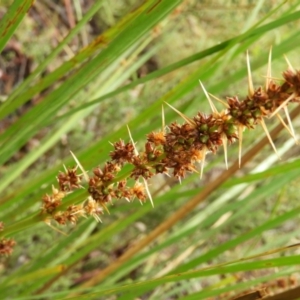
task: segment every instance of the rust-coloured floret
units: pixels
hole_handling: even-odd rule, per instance
[[[154,174],[152,173],[150,169],[152,167],[147,166],[147,161],[144,159],[138,156],[135,156],[133,159],[132,163],[134,166],[134,168],[131,173],[130,177],[135,179],[136,180],[140,179],[138,178],[141,177],[147,179],[151,178]]]
[[[49,214],[53,213],[61,204],[63,198],[65,197],[66,193],[63,191],[57,190],[56,188],[52,187],[52,194],[50,195],[47,194],[42,197],[43,203],[42,210],[44,213],[47,212]]]
[[[61,172],[60,171],[57,177],[57,178],[59,185],[61,191],[67,191],[65,192],[71,191],[80,187],[80,183],[82,178],[83,177],[76,174],[77,170],[77,166],[76,168],[68,169],[65,170],[65,173]]]
[[[134,151],[134,145],[130,142],[126,144],[125,144],[123,140],[120,140],[120,141],[113,144],[115,150],[110,153],[112,160],[121,165],[126,162],[131,162],[134,156],[135,156]]]
[[[6,239],[4,238],[0,240],[0,255],[11,255],[11,254],[13,251],[13,249],[16,244],[16,242],[12,239]]]
[[[94,217],[97,221],[101,221],[100,217],[98,216],[101,214],[103,214],[103,210],[96,201],[90,198],[88,198],[87,201],[84,202],[83,207],[84,210],[86,214]]]
[[[291,93],[291,92],[298,96],[300,95],[300,71],[298,70],[296,71],[289,69],[287,71],[283,72],[283,78],[285,79],[285,83],[286,84],[282,85],[282,92]],[[298,99],[292,99],[298,101],[300,100]]]
[[[139,199],[139,200],[145,202],[147,198],[145,193],[145,189],[144,185],[138,182],[137,181],[132,189],[131,190],[133,199],[135,197]]]
[[[147,140],[152,143],[156,146],[163,145],[165,142],[165,133],[161,131],[159,132],[151,132],[151,133],[147,135]]]

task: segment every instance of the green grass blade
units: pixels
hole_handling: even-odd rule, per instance
[[[104,0],[96,1],[88,11],[76,25],[75,27],[71,29],[69,33],[64,39],[49,55],[46,59],[42,61],[32,73],[12,92],[7,100],[8,102],[12,101],[18,94],[19,96],[21,92],[24,92],[24,89],[28,87],[33,81],[51,62],[51,61],[55,59],[63,49],[65,45],[66,45],[80,32],[84,26],[103,5]],[[25,102],[27,98],[23,99],[20,97],[17,105],[9,109],[12,111],[14,108],[19,106]],[[44,87],[38,90],[41,91]],[[54,78],[58,78],[55,75]]]
[[[134,32],[136,28],[139,28],[140,36],[142,36],[145,30],[147,31],[181,2],[183,0],[177,0],[171,3],[164,2],[155,7],[155,0],[149,0],[131,14],[126,15],[122,20],[113,27],[93,41],[89,46],[85,48],[73,58],[61,66],[56,70],[44,78],[31,89],[23,93],[16,99],[9,98],[7,101],[8,105],[3,105],[0,109],[0,118],[10,113],[22,104],[33,97],[34,95],[48,87],[77,66],[95,53],[99,52],[99,48],[110,48],[105,52],[112,54],[111,48],[117,49],[121,49],[122,42],[119,40],[125,38],[128,47],[140,37],[130,32]],[[82,76],[87,76],[87,74],[81,71]],[[119,54],[126,49],[118,51]],[[119,37],[116,42],[114,38]],[[148,15],[147,9],[151,12]],[[115,53],[115,58],[119,55]],[[151,7],[153,7],[153,12],[151,11]],[[156,14],[155,10],[160,12]],[[114,59],[114,57],[110,57],[109,59]],[[109,44],[113,42],[113,46]],[[101,68],[104,69],[105,65]],[[154,23],[151,23],[153,19]]]
[[[18,27],[33,3],[33,0],[15,0],[5,15],[0,22],[0,53],[2,52],[5,46],[9,39],[10,39],[17,28]]]
[[[81,110],[97,104],[102,101],[106,99],[110,98],[135,87],[140,84],[153,80],[190,64],[225,49],[231,45],[235,45],[237,42],[241,42],[245,43],[249,38],[252,44],[253,43],[253,39],[260,36],[268,31],[273,30],[279,27],[287,24],[296,20],[300,18],[300,12],[295,12],[283,17],[278,20],[274,21],[236,37],[232,39],[228,40],[217,45],[190,56],[168,66],[153,72],[131,83],[119,88],[112,92],[106,94],[85,104],[80,105],[78,108],[73,109],[69,112],[68,112],[58,118],[63,118],[68,117],[74,113]],[[249,48],[247,44],[246,48]]]
[[[156,287],[162,284],[170,282],[178,282],[195,278],[199,278],[211,276],[218,275],[230,274],[240,272],[245,272],[255,270],[266,269],[280,267],[286,267],[290,266],[294,267],[300,265],[300,256],[298,255],[285,257],[273,258],[265,260],[239,263],[234,265],[218,267],[213,268],[208,270],[204,270],[194,271],[167,276],[151,280],[129,284],[120,287],[116,286],[112,288],[106,289],[99,289],[99,291],[89,294],[89,297],[114,295],[119,293],[131,295],[135,295],[139,293],[154,289]],[[73,299],[71,296],[69,299]]]

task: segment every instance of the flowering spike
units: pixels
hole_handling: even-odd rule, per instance
[[[296,73],[295,69],[293,67],[288,59],[286,55],[284,55],[284,57],[287,63],[290,70],[294,73]]]
[[[294,139],[296,144],[300,143],[299,142],[296,137],[294,129],[291,121],[287,107],[285,105],[284,110],[285,114],[288,121],[289,126],[291,134]]]
[[[224,153],[225,161],[226,169],[228,169],[228,165],[227,152],[227,140],[228,142],[226,135],[224,134],[222,134],[222,140],[224,149]]]
[[[154,209],[154,205],[153,201],[149,188],[148,184],[145,178],[143,177],[142,176],[144,183],[146,192],[148,196],[152,206]]]
[[[251,100],[254,93],[254,90],[252,78],[250,63],[250,60],[248,50],[247,52],[247,56],[246,54],[247,62],[248,78],[248,95]]]
[[[186,116],[178,110],[171,105],[166,102],[165,103],[178,114],[189,124],[193,126],[197,125],[196,124],[194,120],[189,118],[189,117]]]
[[[284,101],[272,112],[268,118],[272,118],[274,115],[278,113],[280,109],[286,106],[291,99],[293,99],[296,95],[293,93]]]
[[[224,101],[218,98],[217,97],[210,93],[207,93],[217,101],[223,104],[226,108],[230,108],[230,106],[228,105],[229,104]]]
[[[275,152],[278,157],[278,159],[281,159],[273,142],[268,130],[264,121],[264,119],[262,119],[259,121],[263,128],[269,140],[269,141]]]
[[[204,87],[201,81],[199,79],[199,82],[203,90],[206,97],[213,112],[214,113],[218,113],[218,112],[211,99],[210,98],[208,93]]]
[[[225,165],[228,170],[228,154],[227,149],[229,144],[239,139],[238,162],[241,167],[243,135],[245,128],[254,129],[257,124],[261,124],[276,154],[278,154],[264,120],[268,117],[276,116],[298,144],[287,105],[300,102],[299,92],[300,88],[300,71],[295,71],[288,60],[289,69],[283,73],[283,82],[277,82],[276,78],[271,76],[271,59],[272,53],[270,49],[265,87],[254,90],[250,66],[249,55],[247,51],[248,88],[248,95],[241,100],[237,97],[228,97],[226,102],[208,93],[201,82],[200,83],[212,110],[212,114],[206,114],[199,112],[191,119],[167,103],[170,107],[184,119],[184,123],[179,125],[176,121],[166,127],[164,109],[162,104],[162,131],[149,133],[143,151],[139,154],[128,126],[127,127],[130,139],[128,143],[121,140],[112,144],[114,150],[110,152],[110,160],[106,161],[103,167],[98,166],[93,171],[93,175],[89,176],[73,153],[71,154],[76,162],[76,167],[69,169],[63,166],[65,173],[59,172],[57,177],[58,187],[52,186],[52,193],[43,195],[41,211],[44,220],[51,226],[52,219],[61,225],[69,223],[75,224],[80,217],[93,216],[97,221],[102,222],[99,216],[105,211],[109,214],[108,206],[113,203],[115,199],[124,199],[131,203],[136,197],[142,205],[149,198],[152,206],[154,207],[147,180],[156,174],[164,174],[175,177],[181,183],[187,172],[197,172],[202,179],[206,156],[210,152],[215,153],[220,146],[224,146]],[[61,205],[64,197],[82,187],[80,184],[83,176],[76,174],[79,168],[82,171],[86,181],[87,200],[83,204]],[[226,107],[219,114],[213,102],[214,98]],[[279,112],[283,108],[288,121],[284,121]],[[196,170],[197,162],[201,162],[201,170]],[[134,187],[130,186],[130,181],[135,181]],[[2,226],[0,221],[0,232]]]
[[[136,150],[135,142],[133,140],[130,130],[128,125],[126,125],[127,127],[128,133],[132,144],[134,148],[134,153],[137,157],[139,154],[137,148]]]
[[[243,125],[239,125],[238,127],[238,131],[239,145],[239,156],[238,154],[239,160],[239,167],[241,167],[241,163],[242,149],[243,132],[244,128]]]
[[[272,52],[272,48],[271,46],[269,54],[268,63],[267,71],[266,80],[265,91],[267,91],[268,90],[271,79],[271,68]]]
[[[89,178],[88,174],[84,169],[79,161],[75,155],[71,150],[70,152],[74,159],[77,164],[77,165],[80,169],[81,170],[86,181],[87,182],[89,182]]]

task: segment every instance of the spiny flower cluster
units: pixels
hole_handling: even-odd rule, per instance
[[[239,159],[241,159],[242,140],[244,128],[253,129],[257,125],[261,125],[269,138],[271,144],[276,151],[263,119],[277,116],[290,133],[296,140],[293,128],[288,114],[287,105],[291,102],[300,102],[300,71],[294,70],[290,64],[288,70],[283,73],[283,83],[276,83],[271,76],[271,54],[270,57],[265,86],[254,89],[252,82],[249,59],[247,55],[248,77],[248,94],[242,101],[236,96],[227,98],[227,101],[220,100],[207,93],[203,86],[202,87],[212,109],[212,113],[208,115],[200,112],[191,119],[169,105],[173,109],[185,120],[185,124],[172,123],[166,127],[163,120],[162,131],[149,133],[144,147],[144,151],[139,153],[129,131],[130,141],[126,143],[122,140],[112,144],[114,149],[110,154],[110,158],[103,167],[98,167],[93,170],[93,175],[90,177],[73,154],[78,166],[72,169],[65,169],[65,172],[58,175],[58,188],[52,187],[52,194],[43,196],[42,213],[48,221],[54,220],[60,224],[75,223],[80,216],[91,215],[100,221],[100,216],[107,208],[107,204],[116,199],[125,199],[130,202],[136,198],[143,203],[148,197],[153,205],[147,182],[153,175],[161,173],[176,177],[179,181],[189,172],[197,172],[197,163],[201,162],[201,175],[202,175],[206,154],[210,152],[215,153],[220,146],[224,146],[225,160],[227,166],[227,145],[237,140],[239,141]],[[64,210],[60,209],[63,198],[77,189],[84,188],[83,184],[87,193],[85,201],[78,205],[72,205]],[[226,107],[219,113],[212,101],[212,96]],[[131,166],[131,170],[126,175],[119,173],[126,164]],[[282,109],[285,113],[288,121],[287,125],[279,113]],[[133,179],[135,183],[132,187],[128,183],[129,178]],[[78,168],[82,171],[81,175],[77,175]],[[82,183],[84,177],[86,183]]]
[[[12,239],[7,239],[4,238],[0,239],[0,255],[4,255],[5,256],[10,255],[13,251],[13,249],[16,244],[16,242]],[[2,231],[4,230],[4,226],[3,222],[0,222],[0,231]]]
[[[61,210],[60,207],[62,203],[63,198],[74,191],[76,189],[83,188],[80,184],[82,180],[82,176],[77,174],[78,167],[70,169],[65,168],[65,172],[60,172],[57,177],[59,187],[58,189],[52,186],[52,193],[44,195],[42,199],[43,203],[42,208],[42,213],[47,215],[46,222],[50,224],[51,219],[55,220],[58,224],[64,225],[69,222],[75,224],[80,216],[91,215],[98,219],[98,215],[102,213],[102,210],[97,203],[97,202],[92,199],[88,199],[82,204],[76,205],[72,205],[68,206],[65,210]]]

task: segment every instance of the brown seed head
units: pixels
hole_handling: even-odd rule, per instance
[[[122,165],[125,162],[131,162],[135,154],[134,153],[134,145],[130,142],[126,144],[125,144],[123,140],[120,140],[120,141],[113,144],[113,145],[115,149],[114,151],[111,151],[110,155],[113,161],[115,161],[120,164]]]
[[[61,191],[70,191],[79,188],[82,176],[80,176],[76,174],[77,170],[77,168],[72,168],[74,169],[67,169],[65,173],[61,172],[58,174],[57,178],[59,185]]]
[[[4,239],[4,238],[0,240],[0,255],[9,255],[13,252],[13,248],[16,244],[16,242],[12,239]]]
[[[154,143],[155,146],[157,146],[165,144],[165,136],[164,132],[160,131],[161,132],[151,132],[151,133],[147,135],[147,140],[152,143]]]

